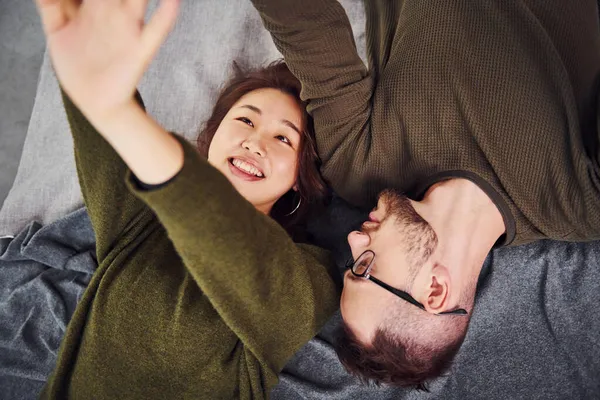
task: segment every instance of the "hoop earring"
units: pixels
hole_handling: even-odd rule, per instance
[[[289,216],[295,213],[298,209],[300,207],[302,198],[299,195],[299,201],[295,208],[289,213],[284,216]]]

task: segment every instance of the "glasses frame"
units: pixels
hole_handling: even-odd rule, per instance
[[[369,280],[388,291],[401,298],[409,303],[414,305],[422,310],[427,311],[425,307],[408,293],[404,291],[395,288],[374,277],[370,273],[376,255],[374,251],[370,250],[366,250],[355,260],[351,257],[346,264],[346,268],[351,270],[351,273],[356,277]],[[372,254],[372,258],[365,270],[362,274],[359,274],[354,271],[359,264],[359,262],[366,254]],[[439,312],[433,315],[468,315],[468,312],[464,309],[460,308],[455,310]]]

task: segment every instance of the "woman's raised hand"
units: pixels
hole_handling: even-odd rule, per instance
[[[157,10],[148,23],[144,25],[144,16],[148,0],[36,0],[47,40],[51,58],[58,78],[63,88],[72,100],[90,120],[108,118],[120,109],[132,102],[136,87],[148,65],[167,36],[176,20],[179,0],[162,0]]]

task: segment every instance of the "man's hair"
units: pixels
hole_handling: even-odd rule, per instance
[[[433,315],[397,298],[397,304],[391,308],[390,313],[377,330],[371,343],[367,345],[361,342],[343,321],[337,333],[336,350],[341,362],[350,373],[358,377],[365,383],[388,384],[393,386],[412,387],[427,391],[425,384],[428,380],[441,375],[448,370],[466,335],[470,317],[461,315]],[[472,305],[474,287],[465,289],[460,303]]]

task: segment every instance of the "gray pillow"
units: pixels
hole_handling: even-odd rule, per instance
[[[177,25],[148,70],[140,86],[140,90],[148,110],[165,128],[182,134],[189,139],[195,138],[203,122],[208,116],[221,86],[230,74],[232,62],[236,59],[246,65],[257,66],[281,57],[275,48],[256,11],[248,0],[206,0],[183,2]],[[16,179],[0,212],[0,235],[14,235],[34,219],[47,225],[83,205],[76,173],[71,138],[60,98],[59,87],[46,54],[42,68],[35,103]],[[364,57],[364,12],[361,0],[344,0],[344,5],[352,22],[360,53]],[[149,13],[156,7],[157,0],[150,1]]]

